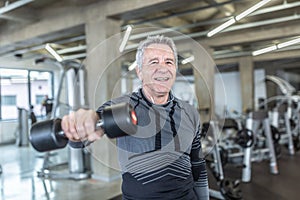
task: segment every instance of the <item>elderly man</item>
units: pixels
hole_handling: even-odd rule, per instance
[[[123,102],[128,102],[135,110],[138,120],[138,128],[136,134],[123,137],[117,138],[117,143],[119,154],[119,161],[122,171],[122,187],[123,199],[133,199],[137,200],[150,199],[157,199],[159,200],[170,199],[186,200],[209,199],[207,174],[204,157],[202,157],[200,127],[200,120],[199,115],[196,109],[187,103],[178,99],[172,94],[171,89],[176,79],[177,63],[177,51],[174,43],[170,38],[162,36],[151,36],[139,44],[136,55],[137,66],[136,73],[142,84],[141,88],[134,92],[109,101],[102,105],[97,111],[81,109],[62,118],[62,127],[66,135],[70,140],[75,141],[85,140],[94,141],[99,139],[104,135],[103,130],[95,130],[95,124],[104,108],[110,105]]]

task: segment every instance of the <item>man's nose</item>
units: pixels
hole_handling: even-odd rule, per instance
[[[169,67],[167,64],[160,64],[158,68],[159,71],[162,72],[167,72]]]

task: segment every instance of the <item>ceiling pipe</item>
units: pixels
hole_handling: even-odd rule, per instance
[[[64,60],[68,60],[81,59],[86,58],[87,54],[88,53],[78,53],[80,54],[75,54],[67,56],[63,56]]]
[[[57,53],[60,54],[65,54],[75,52],[81,51],[85,51],[87,47],[86,45],[81,45],[77,46],[68,48],[60,49],[62,50],[57,50]]]
[[[223,6],[227,4],[234,3],[240,1],[245,1],[243,0],[231,0],[229,1],[223,2],[221,3],[213,4],[206,6],[202,6],[187,10],[179,12],[176,12],[176,14],[173,14],[165,16],[153,18],[147,20],[143,20],[132,23],[129,24],[133,25],[138,25],[142,24],[147,23],[158,21],[172,17],[176,17],[189,14],[193,12],[196,12],[202,10],[218,7]],[[126,28],[127,25],[123,25],[125,26],[122,26],[122,29]]]
[[[219,51],[215,51],[213,54],[215,59],[220,59],[236,57],[247,56],[251,56],[252,52],[251,51],[235,52],[237,51],[227,50],[221,50]],[[291,51],[292,50],[296,51],[300,50],[300,46],[295,45],[293,46],[287,47],[283,49],[279,49],[275,52]]]
[[[273,24],[278,23],[286,22],[287,21],[296,20],[300,19],[300,15],[294,14],[296,15],[288,16],[289,17],[276,18],[274,19],[257,22],[250,23],[246,24],[237,25],[230,27],[228,29],[221,31],[223,32],[227,32],[241,30],[243,29],[256,27]],[[207,35],[208,31],[203,31],[201,32],[197,32],[181,36],[177,36],[172,38],[175,42],[176,41],[184,39],[188,37],[193,38],[204,37]],[[128,46],[124,49],[126,50],[130,50],[135,48],[139,45],[137,44],[132,44],[130,45],[126,45]],[[142,33],[148,35],[150,32],[146,33]]]
[[[234,13],[235,9],[233,5],[227,5],[229,4],[222,6],[217,8],[219,11],[224,13],[226,17],[227,16],[230,16]],[[218,4],[218,1],[216,0],[205,0],[205,2],[207,2],[209,4],[213,5]]]
[[[169,28],[156,31],[152,31],[147,33],[133,34],[129,37],[129,40],[135,40],[147,37],[147,35],[154,35],[167,33],[173,31],[178,31],[184,29],[190,28],[194,28],[199,26],[203,26],[216,24],[220,23],[225,22],[231,18],[232,17],[226,17],[218,19],[208,20],[201,22],[174,27]],[[287,9],[294,8],[300,6],[300,2],[296,2],[294,3],[285,3],[281,5],[269,7],[267,8],[263,8],[252,13],[248,16],[255,16],[267,13],[274,12]],[[208,30],[204,32],[198,33],[192,33],[191,35],[194,37],[201,37],[207,34]],[[228,28],[226,30],[230,31],[235,29],[238,30],[241,28],[240,25],[236,25]],[[291,20],[294,20],[294,17],[290,17]],[[245,28],[247,28],[247,25],[245,25]],[[285,19],[286,21],[289,17]]]
[[[235,23],[246,17],[250,14],[259,9],[263,6],[271,1],[272,0],[262,0],[244,11],[235,16],[234,16],[226,22],[213,29],[207,33],[207,37],[211,37],[225,29]]]
[[[266,25],[294,20],[300,19],[300,15],[293,15],[291,16],[285,17],[268,20],[257,22],[232,26],[222,32],[225,32],[234,31],[243,29],[248,28],[256,27]],[[145,37],[149,34],[160,34],[173,31],[170,29],[164,29],[153,32],[155,31],[152,32],[137,34],[130,37],[129,40],[137,39]],[[174,40],[179,40],[183,39],[187,37],[195,38],[200,37],[205,37],[208,31],[205,31],[201,32],[197,32],[185,35],[186,36],[179,36],[172,39]],[[19,50],[15,51],[14,54],[19,53],[25,53],[29,51],[33,51],[37,50],[42,49],[44,48],[44,44],[39,46],[33,47],[27,49]],[[85,38],[85,36],[77,36],[77,37],[55,42],[55,43],[59,44],[63,44],[72,41],[76,41],[81,40]],[[128,44],[125,49],[126,50],[131,50],[137,48],[138,44]],[[78,47],[74,47],[74,49],[66,49],[69,53],[73,51],[71,50],[78,51]],[[59,49],[59,53],[63,54],[64,49],[60,50]],[[80,50],[83,50],[84,47],[80,47]],[[217,20],[213,20],[217,23],[219,21]],[[250,55],[252,54],[250,53],[246,53]],[[207,22],[202,22],[205,23]]]
[[[224,32],[228,32],[238,30],[250,28],[261,26],[268,25],[272,24],[285,22],[289,21],[296,20],[300,19],[300,15],[296,14],[293,14],[295,15],[284,17],[278,18],[267,20],[251,23],[243,24],[230,27],[225,30],[221,31]]]
[[[279,43],[280,44],[274,44],[271,46],[260,49],[252,52],[252,55],[255,56],[256,56],[266,53],[280,49],[293,45],[300,43],[300,37],[299,37],[288,41]]]
[[[215,19],[201,22],[197,23],[189,24],[168,29],[159,30],[156,32],[152,32],[137,34],[130,36],[129,40],[133,40],[138,39],[145,37],[149,34],[161,34],[169,32],[176,30],[191,28],[199,26],[209,25],[223,22],[228,20],[231,17],[224,17],[226,18]],[[282,22],[292,20],[299,19],[299,15],[294,15],[294,16],[275,19],[267,21],[233,26],[222,32],[225,32],[258,26],[264,25],[266,23],[270,24]],[[274,6],[266,8],[261,9],[252,13],[248,16],[253,16],[262,14],[281,10],[288,9],[300,6],[300,2],[288,3],[285,2],[281,5]],[[39,46],[37,46],[20,50],[13,52],[25,53],[29,51],[32,51],[44,48],[44,44]],[[20,7],[22,2],[22,6],[35,0],[22,0],[8,5],[12,11],[12,5],[14,4],[15,9],[18,4]],[[201,37],[206,35],[207,31],[199,32],[188,34],[189,37]],[[131,44],[126,47],[126,50],[136,48],[138,44]],[[176,13],[175,15],[165,16],[168,17],[173,17],[177,16]],[[80,40],[85,38],[85,36],[79,36]],[[54,43],[64,43],[67,41],[60,41]],[[0,8],[0,13],[3,12],[3,8]],[[67,39],[68,41],[72,41],[72,37],[71,39]],[[194,10],[189,12],[195,12]],[[74,51],[78,51],[75,48]],[[73,40],[78,40],[77,38]],[[185,14],[189,14],[188,12]]]
[[[7,56],[19,54],[22,54],[33,51],[37,51],[45,48],[45,44],[40,45],[27,48],[21,49],[20,49],[6,53],[2,54],[0,54],[0,56]],[[55,44],[60,44],[60,45],[78,41],[85,40],[85,35],[81,35],[83,36],[78,36],[71,38],[61,40],[57,41],[55,41]],[[60,51],[62,51],[61,49]]]
[[[264,8],[261,9],[256,11],[249,15],[250,16],[252,16],[262,14],[278,11],[288,9],[290,9],[295,7],[299,7],[300,6],[300,2],[297,2],[287,3],[286,0],[283,4],[275,6]]]
[[[35,0],[21,0],[14,2],[10,4],[6,5],[5,6],[0,8],[0,14],[3,14],[13,10],[29,3],[33,2]]]

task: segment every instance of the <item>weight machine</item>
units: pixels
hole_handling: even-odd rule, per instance
[[[86,105],[84,90],[84,82],[85,70],[82,64],[75,60],[66,60],[59,62],[53,60],[49,58],[36,59],[36,63],[41,62],[49,62],[59,67],[60,69],[60,76],[59,80],[58,89],[55,95],[53,105],[53,109],[51,115],[51,120],[59,116],[58,112],[62,103],[60,102],[61,94],[64,84],[66,85],[68,103],[67,103],[69,111],[75,110],[81,107],[85,107]],[[68,151],[68,172],[61,172],[61,166],[65,164],[60,164],[52,165],[50,159],[51,157],[57,155],[50,151],[45,153],[43,163],[42,169],[38,173],[38,177],[44,178],[55,179],[73,179],[77,180],[90,178],[91,174],[91,166],[90,153],[85,148],[81,149],[72,148],[69,144]]]
[[[249,182],[251,179],[251,163],[254,161],[260,161],[264,159],[269,159],[270,163],[270,172],[273,174],[278,174],[278,169],[276,156],[272,137],[271,128],[267,111],[259,110],[260,111],[255,111],[249,114],[250,115],[246,122],[246,127],[250,130],[255,134],[258,133],[259,125],[262,125],[264,130],[266,147],[254,149],[253,146],[246,147],[244,151],[243,164],[242,181],[245,182]]]
[[[271,113],[271,117],[272,125],[277,128],[280,133],[281,137],[279,143],[287,146],[290,155],[294,155],[296,150],[300,150],[300,96],[296,94],[296,89],[286,81],[276,76],[266,76],[266,81],[270,81],[278,86],[283,95],[284,96],[279,96],[271,97],[264,103],[265,105],[271,101],[276,101],[276,105],[273,109]]]
[[[202,131],[203,134],[208,136],[208,141],[204,141],[207,143],[202,144],[205,150],[209,151],[206,160],[209,169],[212,171],[213,175],[217,182],[219,190],[209,188],[209,195],[214,198],[222,200],[226,199],[227,200],[238,200],[242,199],[242,192],[240,188],[239,180],[234,180],[226,178],[223,171],[223,164],[224,158],[222,152],[222,148],[219,144],[219,140],[220,132],[219,125],[218,121],[213,121],[213,120],[208,123],[204,123]]]
[[[271,131],[271,127],[268,116],[268,112],[263,110],[257,110],[259,111],[254,111],[240,117],[240,119],[226,119],[224,124],[223,131],[224,133],[218,144],[222,147],[221,155],[224,154],[222,157],[226,159],[223,163],[229,163],[237,165],[242,167],[242,176],[241,180],[244,182],[249,182],[251,179],[251,166],[252,162],[258,162],[264,160],[270,160],[270,172],[273,174],[277,174],[278,172],[275,149],[275,146]]]

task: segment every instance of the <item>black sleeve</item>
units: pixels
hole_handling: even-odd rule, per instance
[[[200,124],[197,129],[197,132],[192,144],[191,155],[190,153],[192,168],[192,172],[194,180],[194,190],[198,198],[198,200],[205,200],[209,199],[208,177],[207,175],[206,164],[202,151],[201,145],[200,134]]]

